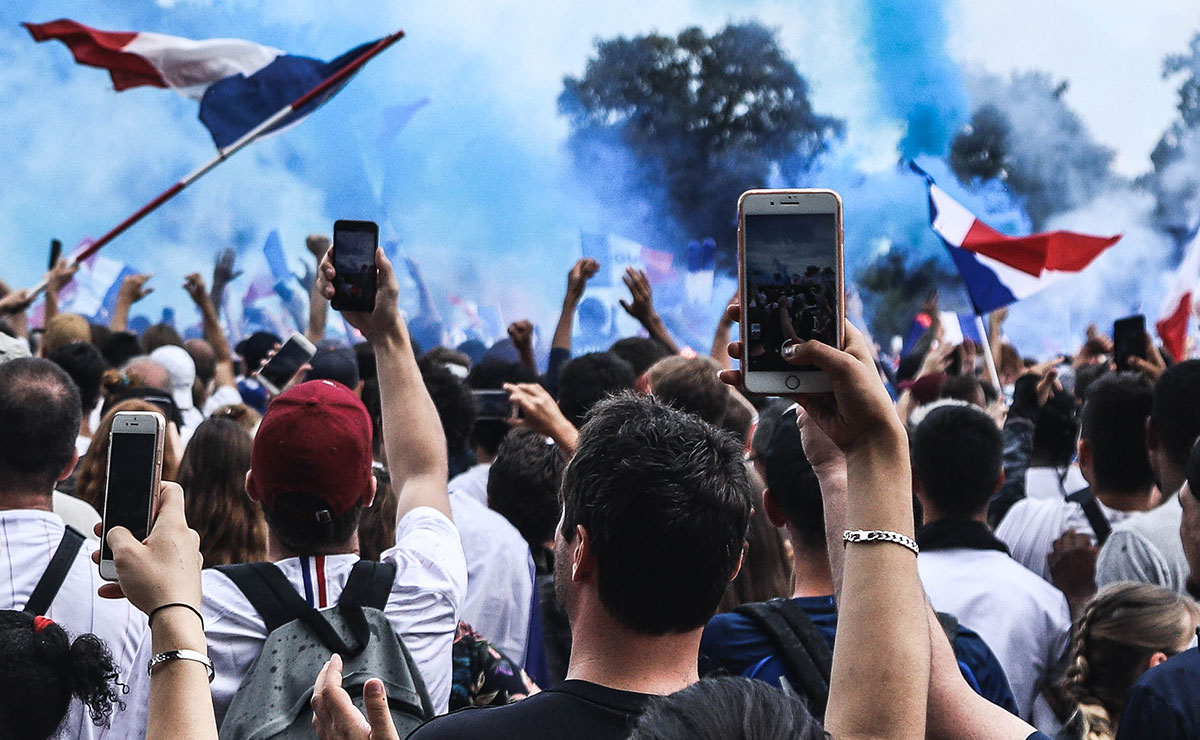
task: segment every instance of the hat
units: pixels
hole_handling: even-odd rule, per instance
[[[169,378],[169,391],[175,403],[180,409],[185,410],[193,408],[193,402],[192,391],[196,376],[195,363],[185,349],[176,345],[164,345],[151,352],[150,359],[159,364],[167,371]]]
[[[29,342],[25,339],[11,336],[3,332],[0,332],[0,364],[12,360],[31,356]]]
[[[370,485],[372,462],[372,427],[370,417],[364,405],[347,387],[328,380],[314,380],[297,385],[275,398],[267,408],[254,441],[248,485],[266,508],[274,509],[279,498],[302,493],[326,503],[329,509],[313,512],[319,521],[326,521],[329,516],[340,517],[360,501]]]
[[[249,375],[257,370],[273,348],[282,341],[277,335],[267,332],[256,332],[236,345],[235,350],[245,362],[245,374]]]
[[[305,377],[309,380],[317,380],[324,379],[336,381],[352,390],[356,389],[360,379],[357,359],[353,350],[347,347],[318,349],[309,362],[310,369]]]

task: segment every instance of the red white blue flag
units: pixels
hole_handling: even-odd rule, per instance
[[[1156,324],[1156,329],[1164,345],[1177,362],[1186,359],[1186,342],[1189,319],[1195,305],[1194,296],[1195,290],[1200,281],[1200,227],[1198,227],[1185,250],[1184,259],[1174,274],[1160,311],[1161,318]]]
[[[935,184],[931,176],[911,161],[910,169],[927,179],[931,227],[943,241],[960,272],[977,313],[983,314],[1025,298],[1062,279],[1081,271],[1107,249],[1120,240],[1121,236],[1101,237],[1066,231],[1045,232],[1022,237],[1008,237],[987,225]]]
[[[262,122],[362,56],[377,40],[362,45],[329,62],[288,54],[280,50],[239,39],[194,40],[156,33],[101,31],[64,18],[43,24],[23,23],[37,42],[56,39],[65,43],[78,63],[108,70],[116,91],[142,86],[166,87],[200,102],[199,117],[220,150],[228,146]],[[296,111],[270,130],[275,133],[298,122],[342,89],[339,84]]]

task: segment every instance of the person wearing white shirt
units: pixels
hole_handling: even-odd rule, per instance
[[[476,451],[477,459],[487,460],[478,462],[449,481],[449,490],[451,494],[460,494],[471,498],[486,507],[487,503],[487,489],[489,473],[494,455],[494,451],[485,458],[481,456],[481,449],[477,446]]]
[[[1047,559],[1056,540],[1069,530],[1088,535],[1102,545],[1112,527],[1136,512],[1151,509],[1159,501],[1154,476],[1147,451],[1147,421],[1150,415],[1153,395],[1152,387],[1141,375],[1112,373],[1090,384],[1081,414],[1081,437],[1078,448],[1081,471],[1090,484],[1090,493],[1081,492],[1064,499],[1025,499],[1014,504],[996,529],[996,536],[1007,545],[1013,558],[1048,581],[1051,575]],[[1090,515],[1084,509],[1095,501],[1095,507]]]
[[[451,685],[453,641],[467,585],[467,572],[458,532],[453,524],[447,490],[447,461],[445,439],[434,405],[424,386],[411,347],[408,331],[397,309],[398,284],[389,261],[378,250],[379,286],[374,313],[346,313],[346,318],[375,348],[381,394],[385,453],[398,496],[396,542],[380,559],[396,563],[396,580],[384,612],[416,662],[437,712],[447,710]],[[302,596],[317,609],[335,606],[358,554],[358,511],[375,499],[370,416],[358,397],[344,386],[325,379],[299,384],[272,400],[255,437],[246,492],[262,505],[268,526],[268,555]],[[209,651],[217,674],[212,686],[218,723],[222,721],[242,677],[258,655],[267,636],[263,622],[230,579],[216,570],[204,573],[204,610]],[[332,294],[333,269],[328,257],[322,262],[319,288],[328,299]]]
[[[919,575],[935,610],[955,614],[960,623],[976,631],[993,651],[1009,679],[1021,716],[1051,735],[1058,729],[1059,723],[1039,694],[1060,680],[1067,655],[1071,617],[1063,594],[1012,559],[985,523],[988,500],[1002,481],[1002,443],[1000,431],[985,413],[971,406],[947,406],[933,410],[912,432],[912,451],[915,491],[924,512],[924,525],[917,530]]]
[[[0,365],[0,474],[0,575],[0,609],[24,609],[63,539],[65,528],[62,518],[52,511],[52,493],[55,483],[69,475],[77,460],[75,445],[81,414],[79,392],[70,377],[52,362],[27,357]],[[121,697],[125,707],[115,707],[109,728],[94,726],[79,700],[72,701],[58,738],[139,738],[145,735],[148,692],[147,666],[151,647],[146,617],[126,601],[98,597],[97,588],[103,583],[90,557],[98,545],[86,540],[72,558],[70,568],[45,614],[73,635],[94,633],[104,641],[113,655],[120,681],[129,688]]]

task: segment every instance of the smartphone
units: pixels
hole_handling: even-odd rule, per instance
[[[302,334],[296,332],[291,335],[257,372],[258,379],[272,395],[278,395],[306,363],[310,362],[316,351],[315,345]]]
[[[743,385],[746,392],[769,395],[824,392],[832,390],[828,377],[816,367],[792,365],[783,360],[780,351],[785,342],[818,341],[842,349],[844,345],[845,300],[844,295],[842,205],[839,194],[827,189],[748,190],[738,200],[739,291],[742,310],[743,356],[741,362]]]
[[[503,390],[471,390],[476,413],[476,420],[503,420],[514,416],[513,409],[508,392]]]
[[[49,269],[52,270],[57,264],[61,256],[62,248],[62,242],[56,238],[51,240],[50,248]]]
[[[1145,317],[1141,315],[1134,315],[1114,321],[1113,332],[1114,360],[1118,370],[1123,371],[1135,369],[1130,365],[1130,358],[1134,356],[1146,359],[1146,338]]]
[[[139,540],[146,539],[150,530],[154,501],[160,485],[166,423],[164,417],[158,413],[121,411],[114,416],[109,443],[99,569],[102,578],[111,581],[117,580],[113,555],[107,543],[107,534],[115,526],[124,526]]]
[[[335,292],[330,304],[335,310],[369,312],[374,309],[377,284],[377,269],[375,263],[375,255],[378,244],[378,225],[371,221],[339,220],[334,223],[332,260],[336,274],[333,284]]]

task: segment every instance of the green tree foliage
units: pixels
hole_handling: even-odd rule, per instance
[[[582,77],[567,77],[557,104],[572,127],[569,144],[578,168],[603,180],[600,164],[605,161],[605,150],[615,145],[626,149],[635,164],[631,178],[609,197],[620,200],[648,190],[665,195],[663,206],[676,233],[658,235],[663,241],[715,237],[722,266],[731,267],[736,239],[735,205],[743,190],[765,186],[774,176],[793,184],[843,130],[842,121],[815,113],[808,99],[808,84],[780,47],[774,32],[754,22],[730,25],[709,37],[699,28],[687,28],[674,38],[656,34],[599,41]],[[602,192],[612,183],[596,182],[597,189]]]
[[[1181,78],[1178,95],[1177,109],[1180,115],[1163,135],[1151,155],[1154,170],[1146,179],[1156,199],[1156,219],[1161,227],[1181,240],[1200,218],[1200,32],[1191,41],[1187,52],[1167,57],[1164,63],[1164,79]]]
[[[1077,208],[1112,184],[1111,165],[1115,152],[1094,140],[1082,121],[1063,98],[1068,86],[1066,82],[1056,82],[1042,71],[1014,74],[1009,80],[991,76],[980,76],[970,82],[972,98],[979,103],[968,124],[955,138],[951,147],[950,164],[959,180],[968,185],[974,180],[1001,179],[1013,194],[1023,199],[1026,211],[1035,229],[1044,229],[1050,216]]]
[[[893,246],[892,249],[876,258],[860,272],[856,283],[870,300],[871,330],[875,338],[886,346],[887,338],[898,335],[906,336],[913,318],[927,300],[936,293],[948,293],[957,299],[961,293],[961,279],[955,270],[934,258],[929,258],[919,263],[910,265],[904,254],[909,250]]]

